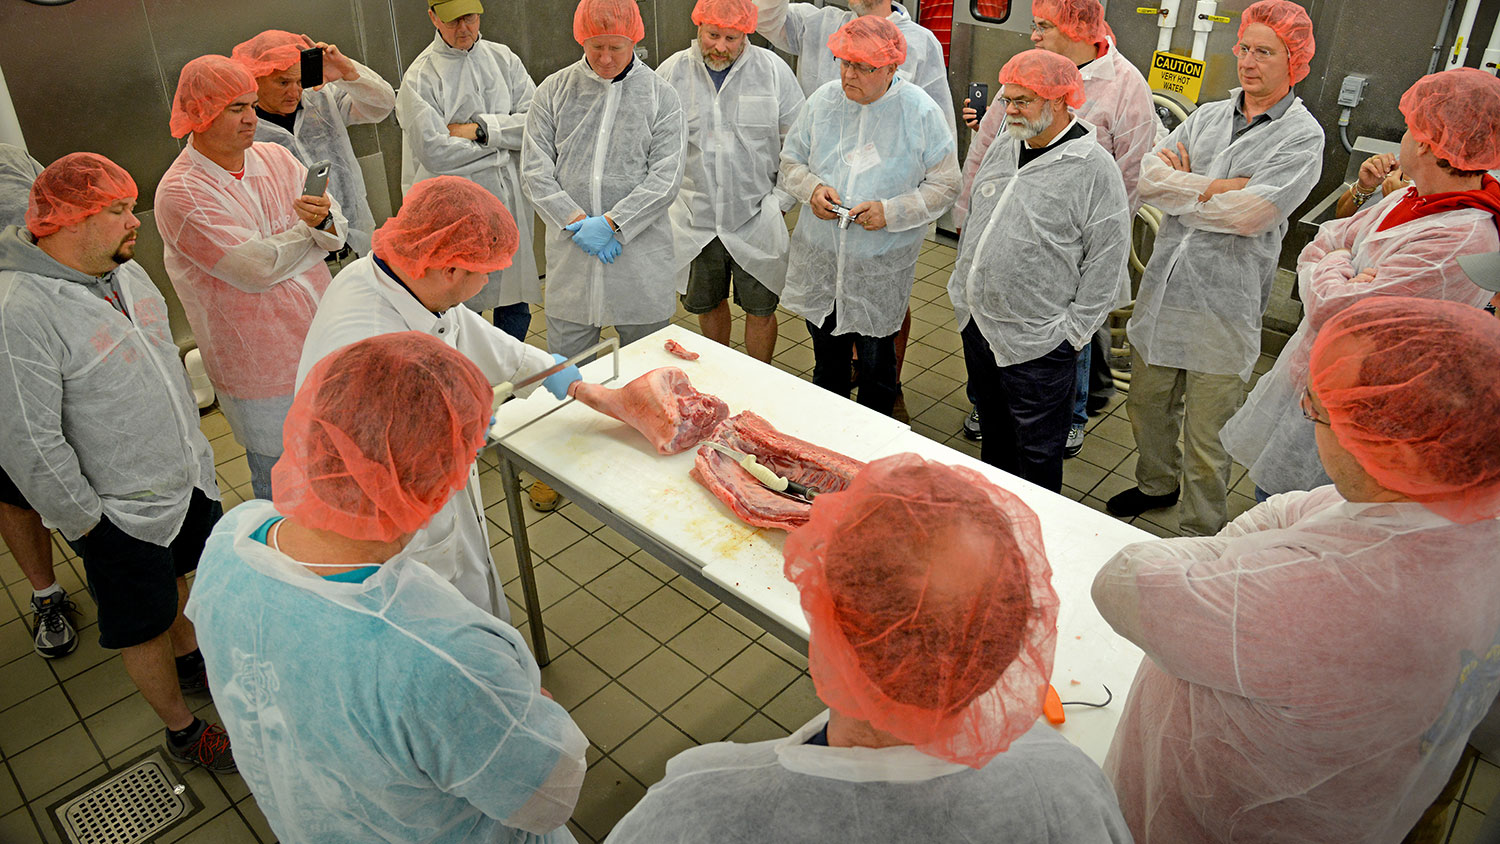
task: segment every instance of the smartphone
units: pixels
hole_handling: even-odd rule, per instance
[[[987,110],[989,89],[988,84],[971,82],[968,91],[969,106],[975,109],[977,115],[976,119],[982,121]]]
[[[322,196],[326,190],[332,161],[322,160],[312,165],[308,170],[303,192],[304,196]]]
[[[321,48],[314,47],[300,51],[300,64],[301,84],[303,88],[314,88],[324,84],[323,59],[323,52]]]

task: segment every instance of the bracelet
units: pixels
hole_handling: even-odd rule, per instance
[[[1367,199],[1372,196],[1380,189],[1380,185],[1378,185],[1368,191],[1362,191],[1357,180],[1351,187],[1353,194],[1356,199]]]

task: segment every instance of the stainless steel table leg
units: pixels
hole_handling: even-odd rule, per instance
[[[511,521],[512,534],[531,633],[535,658],[540,666],[546,666],[550,661],[542,615],[542,609],[536,583],[529,545],[518,472],[510,459],[500,455],[500,471],[505,490],[507,505]]]

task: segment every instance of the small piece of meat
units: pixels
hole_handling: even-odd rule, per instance
[[[675,356],[685,360],[698,360],[701,354],[690,351],[677,342],[669,339],[665,341],[664,346],[666,351]]]
[[[746,410],[730,418],[713,431],[709,439],[742,453],[754,455],[759,463],[782,476],[824,492],[841,492],[866,464],[777,431],[766,419]],[[748,524],[790,531],[806,523],[811,515],[811,503],[767,490],[731,457],[705,446],[699,448],[691,476],[707,488]]]
[[[629,425],[644,435],[661,454],[676,454],[697,445],[730,415],[727,404],[717,397],[694,390],[686,373],[675,367],[663,367],[648,372],[618,389],[578,381],[569,386],[569,394],[584,404]]]

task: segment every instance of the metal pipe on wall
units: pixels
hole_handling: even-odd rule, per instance
[[[1442,50],[1446,41],[1447,33],[1452,21],[1453,14],[1457,4],[1457,0],[1447,0],[1445,11],[1442,17],[1436,41],[1432,49],[1432,56],[1427,71],[1428,76],[1436,71],[1441,59]]]
[[[1494,75],[1500,75],[1500,17],[1497,17],[1491,33],[1490,39],[1481,59],[1480,68]]]
[[[1177,25],[1180,8],[1182,0],[1160,0],[1158,24],[1159,29],[1157,52],[1170,52],[1173,33]]]
[[[1217,0],[1197,0],[1192,28],[1194,32],[1191,57],[1201,61],[1206,57],[1209,36],[1212,31],[1214,23],[1213,18],[1217,16],[1218,5]]]
[[[1480,0],[1466,0],[1458,31],[1447,64],[1447,69],[1463,68],[1468,51],[1469,39],[1476,19],[1480,4]]]

